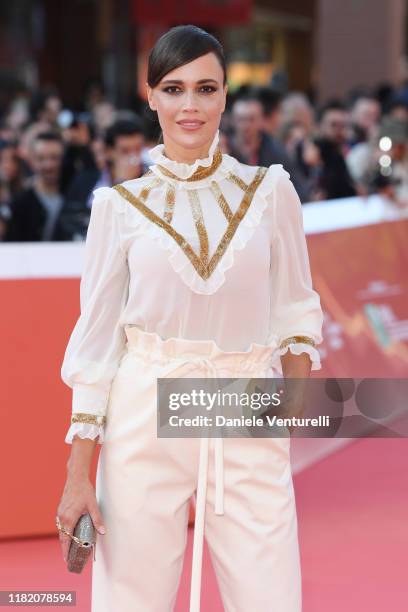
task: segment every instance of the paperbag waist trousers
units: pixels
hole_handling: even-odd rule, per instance
[[[248,351],[224,352],[212,341],[194,341],[175,337],[164,340],[156,333],[144,332],[136,326],[126,326],[127,346],[111,387],[104,440],[99,456],[96,480],[96,494],[107,532],[98,538],[92,573],[92,612],[170,612],[174,610],[186,547],[190,497],[195,494],[196,504],[189,612],[200,612],[200,605],[203,541],[205,535],[226,612],[301,612],[301,576],[296,509],[290,461],[290,438],[209,438],[158,438],[157,433],[157,378],[208,377],[254,378],[268,376],[272,347],[253,343]]]

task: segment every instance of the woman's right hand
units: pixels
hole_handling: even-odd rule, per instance
[[[88,476],[86,475],[73,475],[69,474],[67,478],[64,490],[57,510],[57,514],[63,527],[72,534],[76,524],[81,515],[89,512],[93,523],[99,533],[104,534],[105,530],[102,516],[98,506],[94,488]],[[63,557],[65,562],[67,561],[69,548],[72,541],[70,537],[61,531],[59,531],[59,537],[62,548]]]

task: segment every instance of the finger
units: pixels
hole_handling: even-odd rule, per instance
[[[67,561],[69,549],[72,541],[71,537],[67,534],[62,531],[59,531],[59,536],[63,557],[65,562]],[[65,518],[60,518],[60,521],[66,531],[67,531],[71,534],[73,534],[74,527],[77,521],[71,519]]]
[[[95,527],[99,533],[103,534],[106,532],[106,528],[104,524],[103,518],[98,506],[97,502],[95,497],[95,500],[89,504],[89,508],[88,510],[91,516],[92,521]]]
[[[70,547],[72,542],[72,539],[68,537],[65,537],[62,543],[62,551],[63,557],[65,562],[67,562],[69,550]]]

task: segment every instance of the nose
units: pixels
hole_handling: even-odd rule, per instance
[[[182,110],[191,112],[192,111],[198,111],[195,93],[195,92],[191,90],[186,90],[186,91],[183,97],[183,105]]]

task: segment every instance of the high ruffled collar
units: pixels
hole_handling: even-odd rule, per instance
[[[184,163],[169,159],[164,153],[164,144],[160,144],[149,150],[149,155],[154,164],[164,167],[181,179],[186,179],[193,175],[198,167],[209,167],[213,162],[213,157],[219,143],[219,130],[217,130],[209,150],[207,158],[198,159],[192,164]]]

